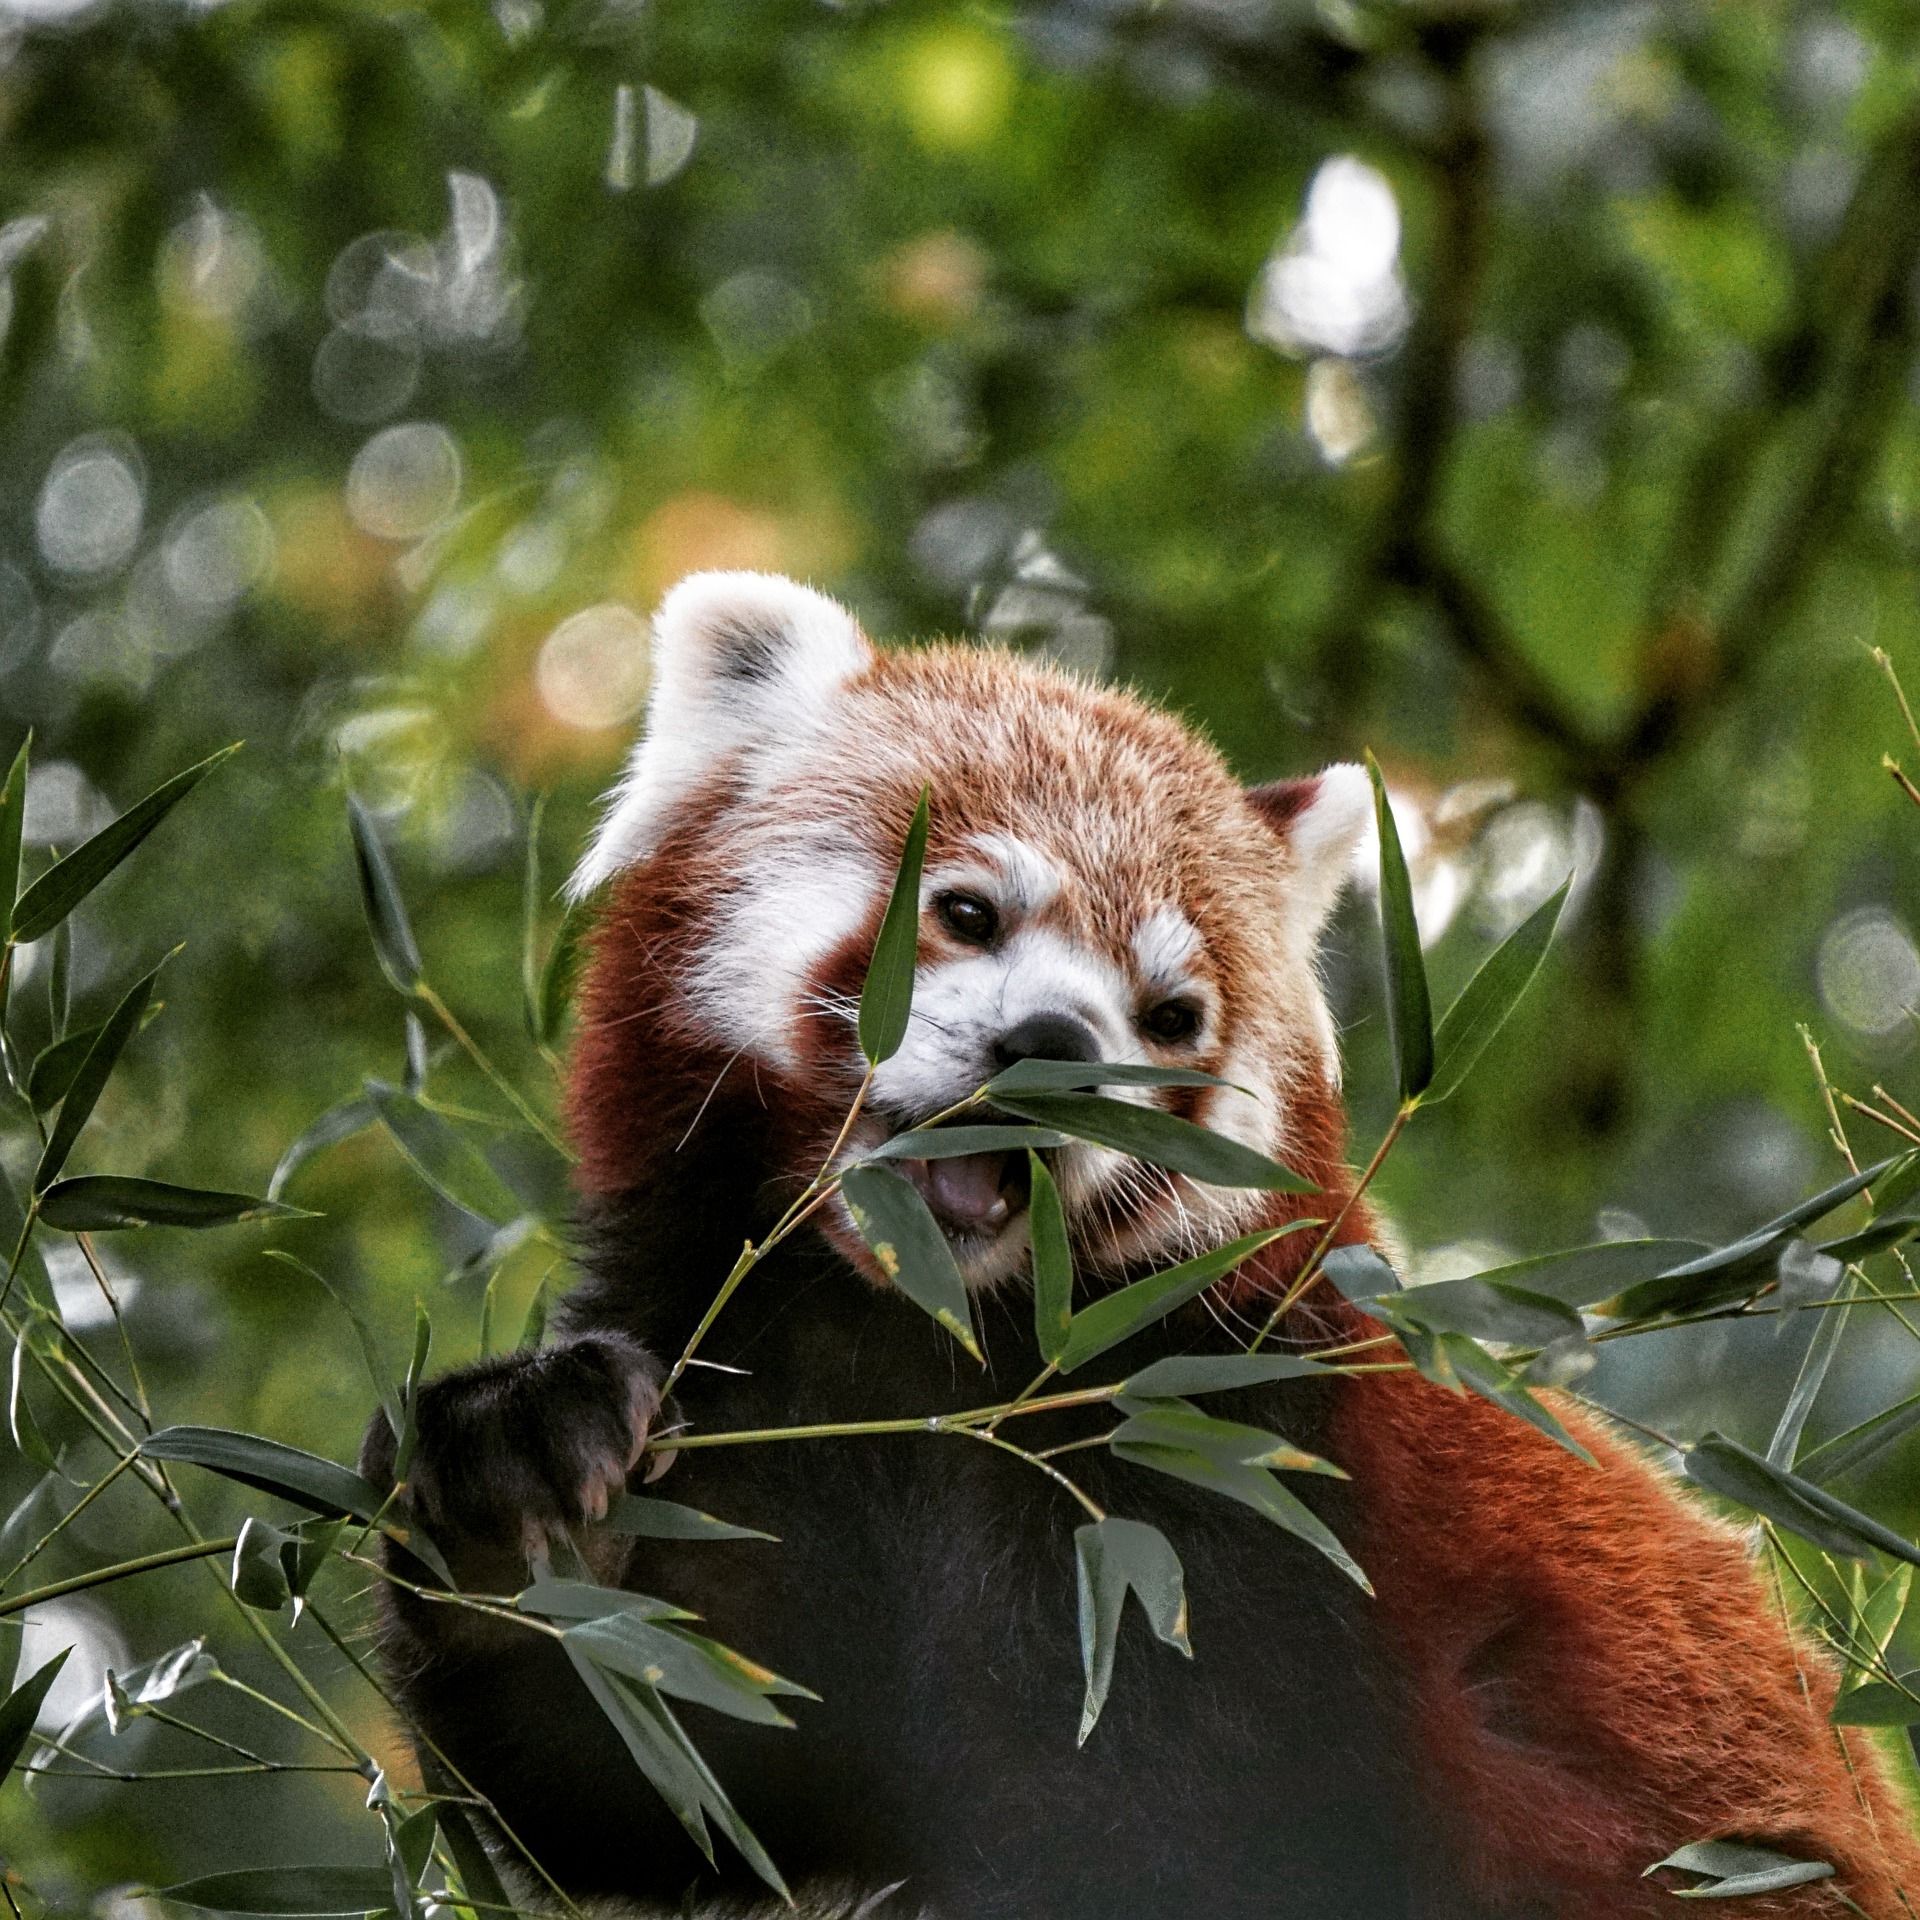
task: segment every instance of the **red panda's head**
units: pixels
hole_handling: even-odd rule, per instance
[[[933,797],[912,1018],[904,1044],[878,1071],[850,1153],[958,1102],[1012,1058],[1033,1055],[1200,1067],[1244,1089],[1131,1090],[1328,1180],[1342,1151],[1335,1035],[1315,969],[1316,944],[1370,816],[1366,776],[1353,766],[1249,792],[1195,733],[1138,700],[1005,652],[962,645],[877,653],[841,606],[789,580],[753,574],[704,574],[681,583],[657,614],[649,724],[572,884],[576,897],[608,886],[574,1062],[569,1101],[586,1190],[610,1195],[674,1177],[674,1160],[732,1102],[762,1110],[776,1164],[753,1172],[803,1182],[829,1149],[864,1070],[854,1027],[859,990],[919,790]],[[1264,1198],[1167,1176],[1101,1148],[1058,1149],[1056,1172],[1083,1262],[1107,1271],[1217,1243],[1250,1223]],[[946,1228],[969,1283],[988,1286],[1021,1270],[1027,1252],[1022,1159],[982,1157],[906,1165]],[[822,1220],[836,1245],[871,1268],[838,1203]]]

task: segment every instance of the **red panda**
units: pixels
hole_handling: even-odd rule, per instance
[[[593,1543],[598,1574],[694,1609],[722,1639],[820,1691],[792,1733],[701,1721],[702,1750],[804,1900],[853,1886],[852,1911],[958,1920],[1624,1920],[1666,1912],[1676,1877],[1645,1870],[1687,1842],[1728,1837],[1833,1862],[1833,1879],[1738,1903],[1742,1914],[1915,1916],[1920,1846],[1870,1750],[1827,1725],[1833,1674],[1781,1624],[1736,1535],[1687,1503],[1597,1421],[1569,1413],[1597,1469],[1495,1409],[1395,1372],[1259,1389],[1217,1404],[1330,1456],[1351,1479],[1315,1481],[1311,1501],[1373,1579],[1368,1599],[1307,1547],[1208,1494],[1083,1451],[1074,1466],[1107,1509],[1161,1526],[1189,1569],[1194,1664],[1124,1639],[1107,1717],[1076,1754],[1071,1504],[1021,1462],[934,1435],[680,1451],[671,1492],[783,1543]],[[544,1537],[603,1514],[661,1413],[659,1355],[678,1353],[735,1254],[828,1156],[863,1077],[854,1014],[906,823],[924,784],[934,797],[908,1037],[877,1072],[842,1161],[954,1102],[1012,1059],[1041,1057],[1197,1066],[1231,1084],[1136,1093],[1298,1167],[1324,1190],[1308,1197],[1209,1188],[1088,1145],[1054,1153],[1082,1287],[1091,1290],[1350,1195],[1335,1031],[1316,974],[1316,946],[1369,819],[1369,784],[1354,767],[1247,791],[1194,732],[1142,702],[1000,651],[956,646],[879,653],[840,606],[785,579],[706,574],[676,587],[657,615],[649,725],[573,883],[602,898],[567,1095],[580,1172],[582,1269],[552,1346],[454,1373],[424,1390],[407,1495],[465,1584],[510,1593]],[[881,1274],[841,1204],[751,1277],[674,1393],[671,1416],[697,1433],[940,1412],[1009,1397],[1034,1375],[1023,1158],[907,1162],[979,1303],[986,1379]],[[454,1761],[529,1851],[574,1895],[717,1914],[751,1879],[700,1859],[547,1643],[396,1593],[386,1652],[422,1746]],[[1312,1235],[1296,1232],[1122,1354],[1234,1348],[1299,1274]],[[1286,1330],[1306,1346],[1377,1330],[1317,1285]],[[390,1485],[393,1437],[376,1415],[362,1468]],[[1375,1231],[1359,1203],[1341,1238]]]

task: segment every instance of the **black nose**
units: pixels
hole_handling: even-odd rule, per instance
[[[1097,1039],[1092,1029],[1082,1020],[1064,1013],[1042,1013],[1025,1018],[999,1038],[993,1049],[996,1066],[1004,1068],[1026,1059],[1035,1058],[1088,1063],[1100,1059]]]

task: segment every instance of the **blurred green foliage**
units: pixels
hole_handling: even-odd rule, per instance
[[[373,1077],[498,1113],[500,1097],[442,1030],[409,1036],[361,926],[344,795],[357,792],[392,848],[431,982],[518,1087],[553,1088],[520,1014],[525,796],[545,790],[543,899],[570,860],[644,697],[644,613],[676,576],[716,563],[792,570],[846,596],[876,633],[979,632],[1136,682],[1204,724],[1250,779],[1376,751],[1397,798],[1440,1001],[1577,864],[1565,928],[1533,994],[1459,1097],[1419,1117],[1381,1183],[1416,1272],[1432,1278],[1602,1236],[1726,1236],[1843,1172],[1799,1022],[1841,1089],[1913,1096],[1920,827],[1879,760],[1915,748],[1869,646],[1920,680],[1914,279],[1920,243],[1920,16],[1900,1],[1381,0],[1007,6],[496,0],[491,10],[324,0],[0,0],[0,749],[35,729],[29,866],[222,745],[247,742],[77,916],[69,971],[76,1026],[102,1020],[131,981],[184,939],[73,1164],[257,1193],[307,1124]],[[495,1327],[514,1328],[560,1256],[540,1235],[506,1249],[419,1184],[377,1129],[316,1154],[286,1187],[315,1221],[102,1242],[150,1392],[167,1417],[248,1427],[347,1459],[372,1397],[339,1308],[262,1242],[292,1249],[354,1300],[398,1375],[424,1298],[440,1365],[474,1350],[489,1270]],[[282,1777],[113,1789],[54,1779],[0,1802],[0,1834],[42,1891],[66,1897],[268,1857],[357,1857],[359,1782]],[[1771,1318],[1621,1344],[1592,1384],[1640,1418],[1766,1443],[1811,1330]],[[1362,1151],[1395,1103],[1369,901],[1357,902],[1329,958]],[[90,1673],[160,1654],[205,1624],[204,1573],[186,1566],[74,1608]],[[1852,1322],[1808,1431],[1818,1441],[1913,1390],[1920,1363],[1912,1308]],[[130,1483],[111,1490],[36,1563],[47,1578],[169,1541]],[[339,1652],[315,1640],[309,1663],[370,1745],[395,1743]],[[14,1018],[31,1055],[55,965],[47,940],[19,956]],[[1909,1534],[1920,1520],[1910,1445],[1860,1485]],[[54,1274],[83,1338],[113,1339],[83,1263]],[[1862,1161],[1899,1143],[1841,1107]],[[18,1460],[0,1478],[9,1508],[38,1476]],[[16,1189],[32,1166],[18,1128],[4,1142]],[[49,1404],[50,1445],[90,1444]]]

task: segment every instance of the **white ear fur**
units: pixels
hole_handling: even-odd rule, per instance
[[[605,805],[601,824],[566,888],[570,899],[581,900],[612,875],[647,857],[659,843],[670,815],[722,757],[761,740],[803,733],[822,719],[837,689],[869,664],[872,650],[852,616],[836,602],[785,577],[748,572],[711,572],[690,576],[668,592],[653,621],[653,675],[645,732]]]
[[[1279,828],[1293,858],[1286,884],[1288,909],[1306,942],[1316,940],[1353,873],[1356,858],[1373,828],[1373,787],[1364,767],[1344,762],[1326,768],[1297,787],[1307,793],[1304,803],[1290,809]]]

